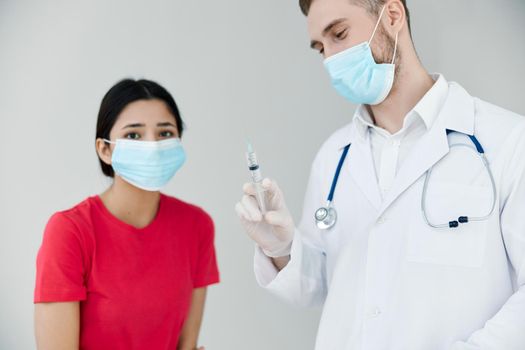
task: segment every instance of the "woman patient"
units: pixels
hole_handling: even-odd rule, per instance
[[[219,281],[214,245],[214,225],[209,215],[199,207],[162,193],[160,189],[172,178],[184,163],[186,157],[181,141],[183,124],[177,105],[168,91],[153,81],[126,79],[113,86],[103,98],[98,116],[95,145],[102,172],[113,179],[112,183],[103,193],[89,197],[71,208],[53,214],[47,224],[37,258],[37,273],[34,297],[35,309],[35,330],[38,349],[130,350],[135,349],[162,350],[197,350],[197,341],[203,312],[207,286]]]

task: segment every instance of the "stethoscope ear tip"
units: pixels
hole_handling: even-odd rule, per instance
[[[469,220],[468,216],[461,216],[457,219],[459,220],[454,220],[449,222],[449,228],[455,228],[459,227],[459,224],[468,223],[469,221]]]

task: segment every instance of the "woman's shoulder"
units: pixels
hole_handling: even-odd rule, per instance
[[[87,258],[92,252],[94,247],[93,228],[91,217],[91,209],[94,205],[92,196],[66,209],[57,211],[51,215],[44,229],[42,244],[41,248],[42,254],[64,254],[64,252],[76,252]]]
[[[48,228],[52,228],[57,227],[78,230],[83,227],[89,226],[91,219],[91,212],[94,205],[94,196],[91,196],[72,206],[68,208],[57,211],[52,214],[47,224]]]

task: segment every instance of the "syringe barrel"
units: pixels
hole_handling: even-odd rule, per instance
[[[262,187],[262,183],[258,182],[259,183],[253,183],[254,187],[255,187],[256,199],[258,203],[261,213],[264,214],[266,213],[266,209],[265,192],[264,188]]]
[[[255,190],[256,198],[260,209],[263,214],[266,212],[265,193],[264,195],[265,190],[262,186],[262,182],[263,178],[257,161],[255,152],[247,152],[246,154],[247,160],[252,182],[254,186]]]
[[[262,176],[261,172],[259,168],[258,168],[254,170],[250,170],[250,172],[251,178],[253,183],[262,183]]]

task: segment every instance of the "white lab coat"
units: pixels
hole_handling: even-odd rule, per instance
[[[315,348],[321,350],[525,350],[525,118],[472,97],[458,84],[450,83],[447,98],[434,124],[417,142],[399,170],[391,189],[381,201],[368,138],[357,134],[352,122],[336,132],[323,144],[313,163],[305,198],[303,216],[294,238],[290,263],[279,273],[267,257],[257,248],[255,258],[255,273],[260,286],[297,305],[324,305]],[[433,229],[426,224],[421,214],[421,198],[425,171],[434,166],[427,197],[428,217],[434,222],[447,222],[461,215],[481,216],[490,209],[492,195],[489,178],[476,154],[457,146],[450,150],[449,143],[461,142],[471,144],[467,136],[455,134],[446,137],[446,128],[476,135],[484,148],[496,181],[497,193],[495,210],[488,220],[464,224],[455,229]],[[313,212],[320,206],[324,205],[342,149],[349,142],[351,146],[341,173],[333,202],[338,214],[338,223],[329,232],[316,229]]]

